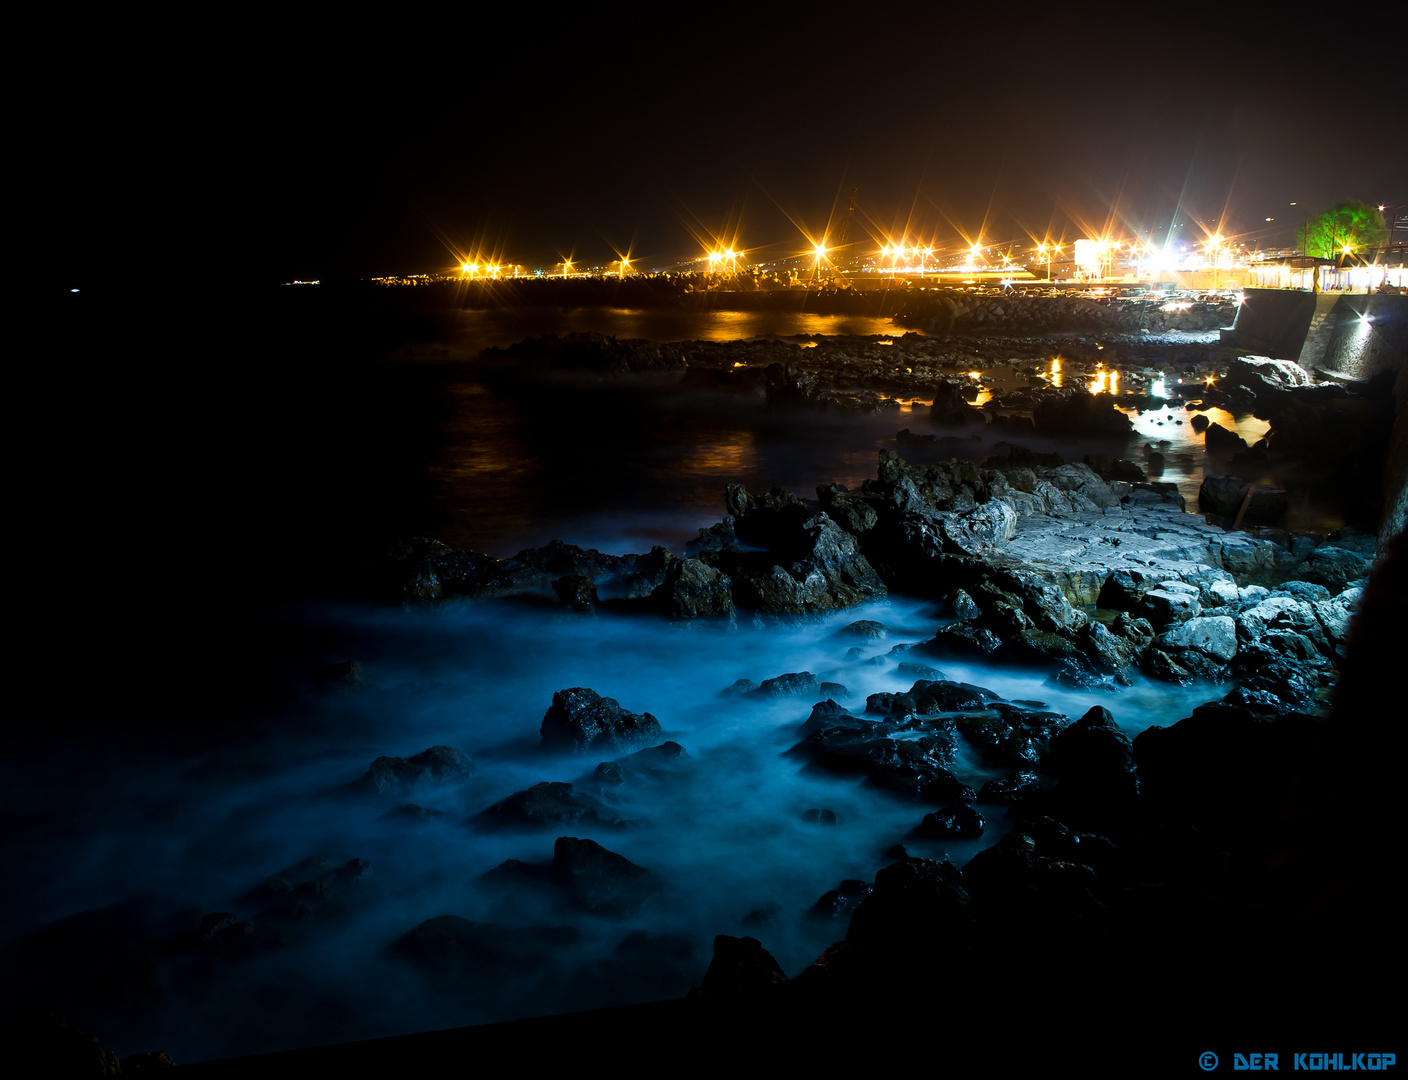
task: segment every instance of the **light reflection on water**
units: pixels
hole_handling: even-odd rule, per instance
[[[634,396],[626,391],[540,388],[531,395],[497,395],[476,382],[453,383],[436,453],[425,465],[440,520],[428,527],[443,541],[505,557],[556,538],[619,553],[663,543],[674,550],[723,515],[723,488],[735,481],[758,493],[779,485],[809,499],[820,483],[841,483],[853,488],[875,475],[879,449],[896,448],[895,433],[955,435],[964,440],[963,454],[980,463],[1001,438],[1041,451],[1055,449],[1072,462],[1093,451],[1133,460],[1154,480],[1175,483],[1192,511],[1205,473],[1227,471],[1228,462],[1210,459],[1189,411],[1177,405],[1149,411],[1126,410],[1134,429],[1124,443],[1009,435],[1004,429],[983,426],[943,429],[931,424],[927,398],[906,398],[876,414],[771,413],[762,397],[657,385]],[[1269,425],[1253,417],[1210,408],[1207,417],[1253,444],[1265,435]],[[980,374],[983,383],[1005,386],[1017,381],[1006,368]],[[1147,445],[1165,456],[1162,474],[1149,471]],[[930,453],[900,445],[900,454],[912,461],[938,460]],[[975,401],[980,406],[993,396],[985,386]],[[955,452],[950,444],[934,451],[944,458]]]
[[[722,342],[759,337],[788,337],[806,334],[845,335],[876,335],[908,332],[888,317],[813,314],[805,312],[765,312],[701,311],[585,307],[466,310],[459,313],[457,323],[463,346],[472,354],[488,347],[504,347],[534,335],[594,332],[625,338],[641,338],[660,342],[700,340]]]
[[[1249,447],[1264,437],[1270,428],[1270,424],[1249,414],[1235,415],[1220,407],[1191,412],[1180,405],[1167,405],[1157,410],[1123,410],[1133,423],[1129,458],[1147,469],[1147,453],[1143,448],[1149,444],[1166,458],[1162,474],[1149,476],[1153,480],[1176,483],[1191,510],[1195,505],[1204,475],[1214,475],[1226,471],[1226,463],[1210,460],[1205,444],[1204,435],[1194,430],[1190,422],[1192,417],[1201,413],[1212,423],[1216,423],[1244,439]]]

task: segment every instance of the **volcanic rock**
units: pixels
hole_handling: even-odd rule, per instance
[[[661,734],[659,722],[649,713],[637,714],[624,711],[615,699],[602,697],[590,688],[574,687],[554,693],[553,703],[545,713],[540,732],[543,746],[548,749],[628,751],[657,740]]]
[[[735,937],[720,934],[715,937],[712,961],[695,994],[709,1000],[736,1001],[770,997],[789,982],[787,977],[773,957],[765,950],[757,939],[750,937]]]
[[[563,836],[556,840],[550,878],[574,904],[593,914],[620,917],[630,916],[652,895],[663,888],[663,883],[647,870],[590,840]]]
[[[513,794],[482,811],[475,820],[502,827],[587,826],[621,827],[629,824],[599,801],[577,791],[568,783],[543,782]]]
[[[479,766],[462,751],[449,746],[434,746],[409,758],[382,756],[374,760],[361,783],[378,793],[425,783],[463,779],[475,774]]]
[[[975,838],[981,835],[986,823],[977,810],[971,804],[959,802],[941,811],[926,814],[921,823],[915,830],[915,834],[920,836],[943,839],[954,838]]]

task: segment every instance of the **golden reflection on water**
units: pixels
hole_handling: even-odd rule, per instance
[[[697,340],[723,342],[760,337],[787,337],[805,334],[841,335],[878,335],[894,333],[894,322],[887,317],[793,313],[722,311],[675,313],[628,309],[600,309],[601,322],[609,322],[617,336],[627,338],[639,337],[654,340]],[[590,317],[589,313],[584,310],[576,314]]]
[[[720,476],[732,481],[745,472],[752,472],[757,467],[758,455],[753,432],[740,430],[727,433],[717,440],[697,443],[691,452],[681,461],[681,470],[688,474],[704,477]]]
[[[1179,406],[1166,406],[1160,410],[1152,410],[1142,413],[1134,409],[1125,410],[1132,420],[1136,434],[1141,438],[1167,440],[1174,448],[1204,450],[1204,436],[1192,429],[1191,418],[1199,413],[1206,416],[1211,423],[1216,423],[1240,436],[1251,446],[1264,437],[1270,428],[1270,423],[1248,414],[1239,417],[1221,408],[1210,408],[1191,412]]]
[[[1117,370],[1106,371],[1102,368],[1096,372],[1088,386],[1089,393],[1096,394],[1106,392],[1113,394],[1118,394],[1118,382],[1119,374]]]
[[[1271,424],[1248,414],[1237,416],[1220,407],[1189,412],[1180,405],[1167,405],[1161,409],[1142,412],[1135,409],[1123,409],[1132,421],[1131,458],[1141,465],[1145,462],[1144,445],[1150,445],[1165,456],[1166,462],[1162,475],[1151,475],[1150,479],[1176,483],[1190,510],[1194,508],[1203,477],[1224,471],[1226,466],[1208,458],[1204,436],[1193,429],[1190,419],[1199,413],[1242,438],[1251,446],[1264,437]]]

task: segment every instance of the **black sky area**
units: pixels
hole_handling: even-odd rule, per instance
[[[65,47],[63,75],[36,96],[37,173],[47,256],[60,272],[90,278],[133,267],[270,281],[431,271],[474,253],[540,267],[568,254],[591,263],[628,250],[640,266],[669,265],[700,250],[693,237],[713,233],[774,256],[806,245],[794,221],[819,237],[854,186],[859,220],[876,239],[903,231],[942,244],[1081,236],[1106,225],[1142,235],[1169,225],[1180,200],[1190,218],[1271,245],[1289,243],[1297,215],[1345,198],[1407,202],[1402,89],[1393,79],[1402,58],[1387,15],[1293,17],[1285,6],[793,5],[701,4],[575,8],[477,5],[448,14],[412,7],[365,17],[213,21],[161,47],[153,26],[79,26]]]

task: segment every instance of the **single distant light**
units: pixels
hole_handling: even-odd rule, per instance
[[[69,291],[72,293],[77,293],[81,291],[77,288],[73,288]]]
[[[1366,312],[1360,316],[1361,322],[1368,323],[1372,321],[1372,316]],[[72,290],[76,292],[78,290]]]

